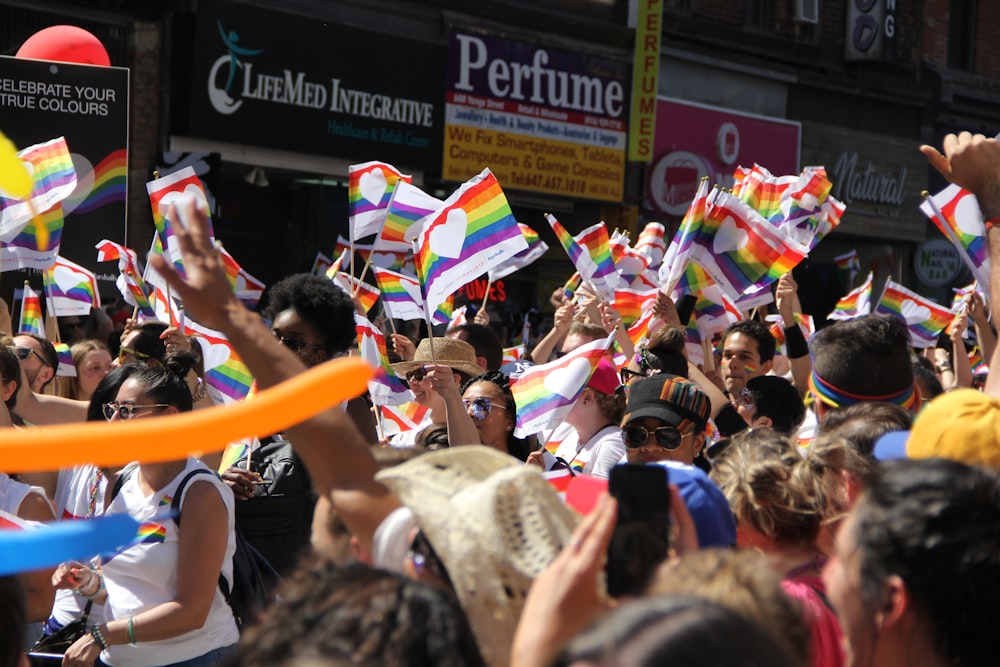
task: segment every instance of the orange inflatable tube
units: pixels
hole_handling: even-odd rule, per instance
[[[260,392],[250,401],[168,416],[144,418],[123,422],[93,422],[24,429],[3,429],[0,433],[0,464],[7,473],[43,471],[89,463],[104,467],[121,465],[131,461],[158,462],[180,459],[193,452],[221,451],[228,443],[252,436],[262,436],[282,431],[364,392],[368,380],[375,374],[370,365],[359,357],[348,357],[327,362],[272,388]]]

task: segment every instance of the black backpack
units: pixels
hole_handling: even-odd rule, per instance
[[[236,546],[233,558],[233,585],[231,591],[228,582],[220,571],[218,583],[219,589],[231,609],[238,628],[240,632],[275,601],[277,587],[280,582],[280,577],[263,556],[245,540],[238,525],[235,525],[235,540]],[[175,524],[180,528],[181,516],[180,505],[184,490],[192,477],[198,474],[210,474],[218,476],[214,471],[206,468],[198,468],[188,473],[180,482],[174,494],[171,504],[171,510]],[[132,475],[138,466],[129,464],[121,473],[112,490],[112,499],[117,495],[125,481]]]

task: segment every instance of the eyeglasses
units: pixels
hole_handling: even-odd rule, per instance
[[[411,384],[413,382],[419,382],[424,380],[428,372],[423,368],[417,368],[410,371],[405,374],[404,378],[407,385]]]
[[[478,397],[471,399],[462,399],[463,404],[472,418],[478,421],[485,420],[494,408],[506,410],[506,406],[495,404],[489,397]]]
[[[111,421],[116,413],[121,421],[130,420],[134,415],[134,411],[138,409],[142,409],[165,408],[171,406],[168,404],[154,404],[146,405],[124,404],[119,404],[115,402],[102,404],[102,411],[106,420]]]
[[[319,345],[294,338],[285,337],[275,334],[278,341],[290,350],[297,354],[309,348],[319,348]]]
[[[620,380],[622,385],[628,385],[633,379],[640,378],[645,378],[649,376],[646,373],[633,371],[623,367],[620,371]]]
[[[152,355],[140,352],[134,349],[125,347],[120,347],[117,359],[119,364],[123,364],[130,359],[139,360],[144,360],[153,359]]]
[[[682,433],[672,426],[658,427],[651,432],[646,428],[639,425],[634,425],[623,428],[623,437],[624,443],[628,449],[637,449],[645,445],[650,435],[654,435],[657,444],[664,449],[672,451],[679,448],[686,433]]]
[[[31,348],[18,346],[11,346],[12,351],[13,350],[20,361],[25,361],[28,357],[33,355],[38,359],[40,363],[47,367],[51,367],[50,365],[38,352]]]

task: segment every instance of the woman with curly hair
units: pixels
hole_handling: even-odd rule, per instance
[[[528,457],[529,447],[527,440],[516,437],[513,433],[516,417],[516,405],[507,377],[496,371],[490,371],[466,381],[460,389],[462,396],[462,402],[478,433],[482,444],[509,454],[523,461]]]

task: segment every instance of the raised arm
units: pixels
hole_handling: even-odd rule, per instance
[[[263,389],[274,386],[304,371],[306,367],[292,352],[278,342],[257,315],[247,310],[235,297],[226,277],[220,256],[209,237],[205,213],[189,201],[172,208],[170,215],[184,224],[178,225],[177,236],[184,257],[186,278],[182,279],[160,255],[151,258],[154,267],[169,283],[183,301],[189,314],[203,324],[224,333]],[[318,492],[327,496],[352,533],[358,537],[364,550],[370,551],[372,536],[384,517],[400,504],[397,498],[373,478],[378,468],[366,442],[348,415],[336,406],[288,430],[289,439],[308,469]]]
[[[800,395],[804,395],[808,387],[808,380],[812,369],[807,343],[795,318],[796,312],[802,313],[798,306],[797,285],[790,271],[779,279],[776,291],[775,299],[782,321],[782,326],[785,334],[787,351],[794,383]]]

